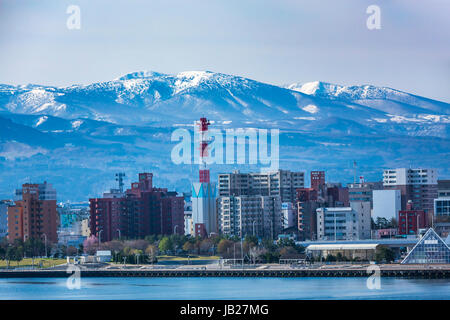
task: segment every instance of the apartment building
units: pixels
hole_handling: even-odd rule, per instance
[[[279,170],[274,172],[256,173],[240,173],[239,171],[235,171],[232,173],[227,173],[219,174],[218,179],[218,197],[227,196],[253,195],[270,196],[279,196],[282,202],[289,202],[293,203],[295,201],[296,189],[304,188],[304,172],[292,172],[288,170]]]
[[[58,219],[56,199],[56,190],[52,188],[51,184],[45,182],[41,184],[23,184],[21,189],[17,189],[15,193],[15,204],[8,207],[8,240],[13,243],[16,239],[24,241],[31,238],[38,239],[51,243],[55,243],[58,241],[57,234],[57,228],[59,223]]]
[[[169,191],[164,188],[155,188],[152,184],[152,179],[153,175],[150,173],[139,173],[139,181],[131,184],[131,188],[122,193],[118,192],[113,192],[105,193],[104,198],[97,198],[89,199],[90,203],[90,228],[91,234],[96,236],[101,241],[110,241],[121,237],[132,238],[142,238],[148,235],[155,234],[184,234],[184,198],[179,196],[173,191]]]
[[[280,196],[243,195],[239,196],[223,196],[218,198],[217,206],[219,219],[219,231],[225,235],[244,237],[247,235],[254,235],[260,238],[269,238],[273,239],[282,231],[283,221],[281,210],[281,200]]]
[[[401,191],[402,210],[406,210],[406,205],[410,199],[417,210],[423,210],[428,213],[432,213],[434,209],[434,199],[438,197],[438,190],[437,173],[436,169],[424,168],[413,169],[403,168],[396,169],[388,169],[383,171],[383,185],[384,189],[397,189]]]

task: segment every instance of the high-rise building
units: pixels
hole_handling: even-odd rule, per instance
[[[296,189],[304,188],[304,172],[292,172],[288,170],[279,170],[274,172],[252,173],[241,173],[238,171],[231,173],[223,173],[218,175],[218,196],[230,196],[251,195],[274,196],[280,196],[282,202],[289,202],[294,203],[296,195]]]
[[[371,227],[370,204],[369,202],[352,202],[349,207],[339,207],[317,208],[317,235],[319,240],[354,240],[369,239],[371,236]]]
[[[406,205],[410,199],[417,210],[423,210],[430,214],[433,212],[434,206],[434,200],[438,195],[437,171],[435,169],[423,168],[415,169],[399,168],[397,169],[388,169],[383,171],[383,183],[384,189],[398,189],[401,191],[402,203],[402,210],[406,210]]]
[[[365,202],[370,202],[373,209],[373,190],[383,190],[383,184],[380,180],[380,182],[369,182],[351,183],[347,184],[349,192],[349,202],[356,202],[360,201]]]
[[[299,241],[312,240],[317,240],[317,216],[316,211],[321,205],[319,201],[307,200],[309,201],[301,201],[297,202],[298,225]]]
[[[16,190],[15,204],[8,207],[8,241],[13,242],[17,239],[24,241],[31,238],[38,239],[51,243],[58,242],[57,235],[58,218],[56,200],[56,190],[52,188],[51,184],[45,182],[42,184],[23,184],[21,189]]]
[[[96,236],[101,241],[110,241],[121,237],[132,238],[142,238],[148,235],[156,234],[184,234],[184,198],[177,196],[177,192],[171,192],[164,188],[155,188],[152,184],[152,179],[153,175],[150,173],[140,173],[138,182],[132,183],[131,188],[122,193],[113,191],[106,193],[103,198],[98,198],[90,199],[90,226],[91,234]]]
[[[308,240],[316,240],[317,236],[316,209],[325,205],[324,199],[318,197],[318,191],[313,188],[302,188],[297,190],[297,198],[296,202],[297,214],[297,224],[299,240],[303,241]]]
[[[242,195],[240,196],[224,196],[218,198],[219,229],[222,234],[233,236],[244,237],[247,235],[254,235],[260,238],[269,238],[274,239],[282,230],[281,200],[279,196]]]
[[[372,215],[375,220],[377,217],[384,218],[390,220],[394,217],[398,222],[398,213],[401,209],[401,195],[400,190],[392,190],[373,190],[373,211]]]

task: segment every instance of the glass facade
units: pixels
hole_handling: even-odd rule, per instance
[[[440,238],[431,227],[419,241],[402,262],[402,264],[446,264],[450,263],[450,249],[448,245]]]

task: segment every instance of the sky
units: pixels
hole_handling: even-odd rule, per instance
[[[450,103],[450,1],[446,0],[320,0],[92,0],[0,0],[0,83],[17,85],[30,83],[59,86],[107,81],[133,71],[150,70],[171,74],[193,70],[206,70],[242,76],[271,84],[282,85],[298,82],[322,81],[345,85],[369,84],[393,88]],[[366,12],[368,5],[379,5],[381,29],[369,30],[365,24],[370,15]],[[80,7],[80,29],[67,29],[67,21],[70,15],[66,11],[71,4]]]

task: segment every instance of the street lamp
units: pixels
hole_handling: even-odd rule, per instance
[[[176,232],[178,225],[175,225],[174,228],[174,234],[176,234]]]
[[[103,231],[104,230],[100,230],[98,234],[99,236],[98,241],[99,246],[101,242],[101,234]]]
[[[45,233],[43,233],[43,235],[45,239],[45,252],[46,258],[48,256],[47,251],[47,237]]]
[[[136,264],[139,265],[139,256],[141,256],[137,253],[135,254],[136,258]]]
[[[236,261],[236,243],[234,243],[234,254],[233,265],[235,265]]]
[[[243,270],[243,260],[244,262],[243,257],[243,246],[242,235],[241,238],[241,265]]]
[[[121,230],[119,229],[115,230],[118,231],[119,237],[120,240],[121,238]]]

